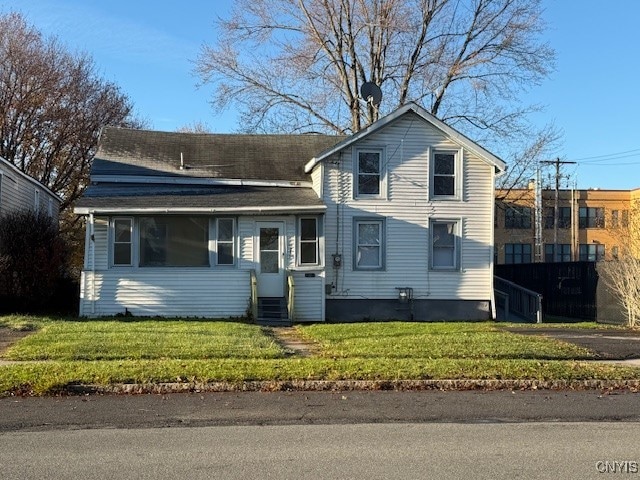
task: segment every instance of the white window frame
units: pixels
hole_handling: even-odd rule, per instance
[[[461,267],[461,229],[462,219],[458,218],[432,218],[429,222],[429,269],[436,271],[460,271]],[[453,265],[434,265],[434,226],[438,224],[453,224],[453,234],[454,238],[453,249]]]
[[[319,246],[320,242],[319,227],[319,221],[318,217],[300,217],[298,220],[298,250],[297,261],[299,266],[316,266],[320,265],[320,250]],[[315,223],[315,240],[302,240],[302,222],[306,220],[313,220]],[[307,244],[315,244],[315,262],[302,262],[302,243]]]
[[[136,249],[134,248],[135,236],[135,226],[133,217],[112,217],[110,224],[110,265],[117,268],[124,267],[132,267],[135,265],[134,256]],[[116,238],[115,225],[117,221],[128,221],[130,225],[130,242],[116,242]],[[115,264],[115,248],[116,244],[125,244],[128,243],[130,248],[130,262],[127,264],[123,263],[119,264]]]
[[[353,269],[360,271],[378,271],[385,270],[386,240],[386,234],[385,219],[376,217],[360,217],[353,219]],[[359,226],[363,224],[375,224],[379,226],[379,235],[380,241],[379,245],[367,244],[361,244],[359,237]],[[379,247],[378,264],[374,266],[370,266],[358,265],[358,254],[360,246],[364,247],[371,246],[375,246]]]
[[[221,267],[233,267],[237,264],[236,255],[237,250],[236,246],[237,234],[236,219],[232,217],[220,217],[215,219],[215,265]],[[232,263],[219,263],[219,244],[232,245]],[[231,221],[232,227],[232,237],[231,241],[225,240],[220,241],[219,236],[220,229],[219,227],[220,221]]]
[[[40,211],[40,191],[36,188],[34,191],[34,211],[37,215]]]
[[[363,147],[361,148],[354,148],[353,152],[353,195],[355,199],[382,199],[386,198],[386,154],[384,147]],[[377,194],[361,193],[359,191],[359,179],[360,175],[374,175],[367,173],[360,173],[359,168],[359,161],[360,153],[377,153],[379,156],[379,167],[378,178],[379,176],[378,186],[379,190]]]
[[[430,152],[429,185],[429,196],[430,200],[462,200],[462,168],[463,150],[454,148],[433,148]],[[449,154],[454,156],[454,171],[453,175],[445,175],[453,178],[453,185],[454,191],[452,195],[435,195],[435,177],[444,176],[439,174],[435,175],[435,157],[439,154]]]

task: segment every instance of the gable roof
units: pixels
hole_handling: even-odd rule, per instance
[[[494,166],[497,172],[505,171],[507,167],[505,162],[464,135],[440,120],[415,103],[411,102],[402,106],[392,113],[378,120],[370,125],[366,128],[348,137],[323,151],[320,155],[311,159],[305,166],[304,171],[308,173],[319,163],[334,154],[346,148],[397,120],[402,116],[408,113],[413,112],[461,146],[467,149],[475,154],[484,161]]]
[[[261,180],[309,181],[309,177],[302,166],[311,158],[340,141],[345,137],[326,135],[259,135],[237,134],[205,134],[165,132],[106,127],[101,134],[98,152],[95,156],[91,171],[91,177],[103,175],[130,176],[162,176]]]
[[[23,178],[34,185],[40,188],[47,193],[54,199],[60,203],[63,201],[58,195],[36,179],[27,174],[23,172],[16,166],[4,158],[0,156],[0,164],[3,164],[7,168],[14,174],[19,176]],[[1,170],[0,174],[2,174]]]

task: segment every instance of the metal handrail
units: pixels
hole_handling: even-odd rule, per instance
[[[258,294],[257,281],[257,277],[255,269],[250,269],[250,289],[251,293],[250,304],[250,308],[251,314],[254,320],[257,320],[258,316]]]
[[[287,274],[287,304],[288,316],[290,321],[294,321],[295,316],[294,313],[295,289],[295,281],[292,272],[288,271]]]
[[[535,323],[542,323],[543,318],[542,309],[542,295],[503,278],[494,276],[494,290],[501,295],[506,296],[505,314],[507,315],[511,312]]]

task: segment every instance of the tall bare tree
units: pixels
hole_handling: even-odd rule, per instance
[[[66,210],[81,193],[85,186],[91,159],[95,151],[101,128],[107,124],[136,126],[141,123],[131,116],[132,104],[117,86],[100,78],[97,74],[93,61],[89,56],[70,52],[54,38],[46,38],[19,13],[0,14],[0,155],[47,186],[63,198],[62,209]]]
[[[533,131],[527,116],[539,107],[520,103],[522,93],[543,80],[554,66],[554,51],[540,39],[544,27],[539,0],[236,0],[231,16],[217,19],[220,35],[216,44],[203,47],[196,63],[196,71],[203,83],[213,84],[216,90],[211,102],[217,111],[232,104],[240,110],[242,127],[246,131],[320,131],[344,134],[360,130],[384,114],[409,101],[415,101],[442,120],[478,140],[495,144],[503,155],[540,152],[541,145],[557,138],[554,130]],[[360,99],[360,88],[364,82],[374,82],[382,88],[383,100],[379,108]],[[528,176],[522,172],[515,172],[514,182]],[[511,148],[503,148],[506,139]]]

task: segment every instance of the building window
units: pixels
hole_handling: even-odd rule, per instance
[[[605,253],[605,246],[602,244],[579,244],[579,261],[599,261],[604,259]]]
[[[39,190],[36,189],[34,193],[34,211],[37,215],[39,213],[40,209],[40,194]]]
[[[619,226],[619,211],[617,210],[612,210],[611,215],[611,228],[618,228]]]
[[[203,217],[161,216],[155,217],[144,217],[140,219],[140,267],[180,267],[209,266],[208,239],[208,219]]]
[[[622,224],[622,228],[628,228],[629,222],[629,214],[628,210],[622,210],[622,216],[621,214]]]
[[[435,270],[458,270],[458,221],[446,220],[432,220],[430,226],[431,268]]]
[[[505,246],[505,264],[512,264],[531,263],[532,259],[532,249],[530,244],[518,244],[507,243]]]
[[[299,265],[318,265],[318,227],[317,218],[301,218],[299,226]]]
[[[354,224],[355,236],[354,234],[355,248],[354,268],[358,270],[382,270],[384,266],[384,220],[355,219]]]
[[[531,229],[531,216],[532,210],[530,207],[526,207],[509,205],[506,209],[505,214],[505,228],[510,229]]]
[[[112,257],[114,266],[132,266],[132,238],[133,220],[129,218],[114,218],[112,226],[113,250],[113,255]]]
[[[579,210],[579,228],[604,228],[605,224],[604,217],[604,208],[580,207]]]
[[[556,245],[552,244],[545,244],[545,262],[571,262],[571,244],[560,244]],[[556,248],[557,246],[557,256],[556,253]]]
[[[358,149],[356,152],[356,192],[355,197],[377,197],[382,196],[383,162],[383,149]]]
[[[457,198],[456,179],[458,152],[452,151],[435,151],[433,154],[431,174],[431,184],[432,198]]]
[[[234,265],[235,228],[235,221],[231,218],[217,218],[216,239],[216,265]]]
[[[558,207],[558,228],[571,228],[571,207]],[[553,229],[555,224],[554,217],[555,207],[545,207],[543,217],[543,228],[548,229]]]

